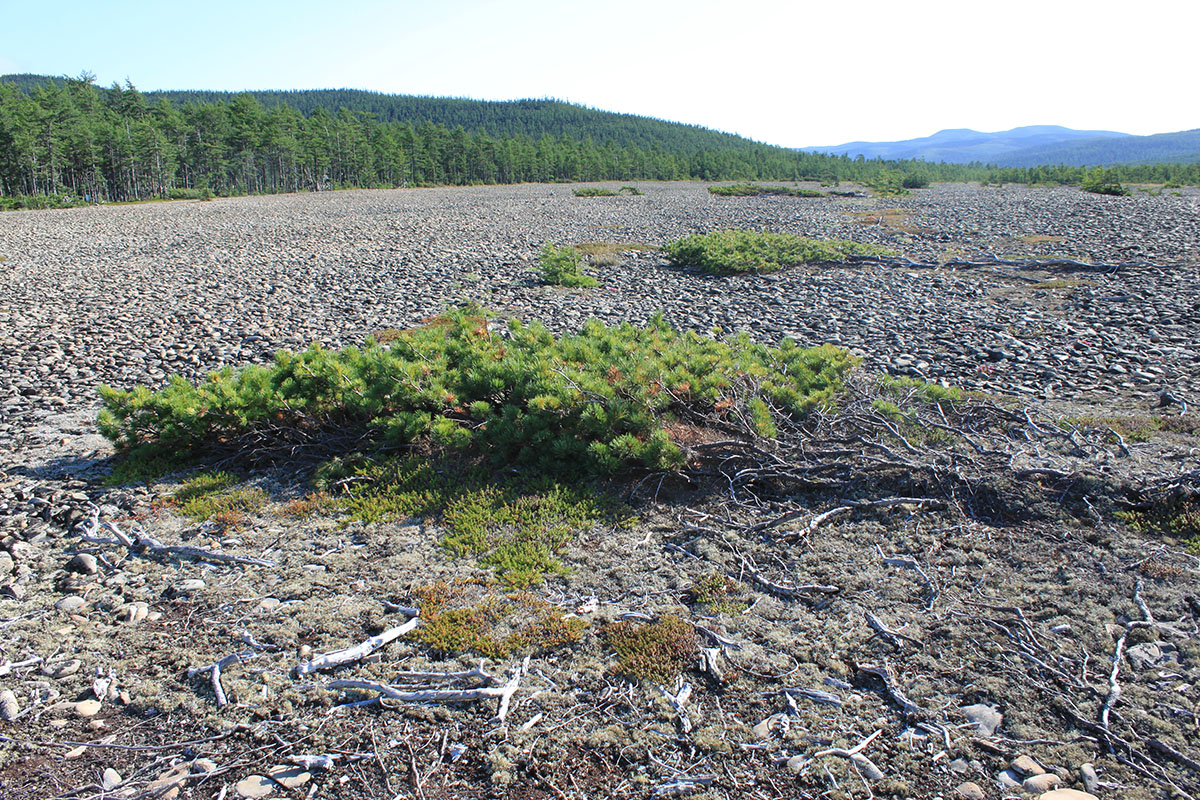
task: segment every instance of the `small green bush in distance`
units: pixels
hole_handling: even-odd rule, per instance
[[[167,190],[167,198],[173,200],[197,200],[208,201],[214,199],[214,194],[210,188],[206,186],[197,188],[175,187]]]
[[[703,234],[695,234],[668,244],[665,250],[671,262],[679,266],[696,266],[711,274],[727,274],[745,272],[774,272],[783,268],[803,264],[845,261],[851,255],[897,255],[896,251],[871,245],[836,239],[818,240],[785,233],[773,233],[748,230],[724,230]]]
[[[577,197],[606,197],[617,196],[617,192],[607,188],[601,187],[589,187],[575,188],[572,193]]]
[[[47,195],[14,195],[0,197],[0,210],[35,210],[58,209],[84,206],[90,204],[80,198],[68,195],[51,194]]]
[[[639,196],[643,194],[637,187],[625,185],[618,190],[618,194],[624,195]]]
[[[378,442],[392,446],[420,445],[427,453],[487,459],[498,466],[526,465],[536,472],[611,474],[627,469],[673,470],[682,466],[685,456],[668,432],[681,415],[708,415],[714,418],[738,408],[745,419],[776,415],[800,416],[831,399],[854,360],[845,350],[828,345],[807,349],[786,338],[777,349],[754,343],[745,335],[723,341],[672,329],[659,315],[642,328],[627,324],[611,328],[590,319],[579,333],[556,337],[539,324],[510,323],[507,332],[495,331],[481,308],[470,306],[449,312],[420,328],[398,332],[386,348],[374,342],[336,352],[315,346],[302,353],[278,352],[273,365],[220,370],[194,385],[175,375],[162,390],[100,388],[103,406],[98,421],[102,433],[127,453],[148,446],[179,455],[199,456],[207,449],[235,447],[242,436],[282,429],[371,431]]]
[[[1100,167],[1096,167],[1089,171],[1080,183],[1082,191],[1090,193],[1112,196],[1131,196],[1131,191],[1120,183],[1115,174]]]
[[[569,246],[557,247],[548,241],[543,247],[539,255],[540,270],[543,280],[548,284],[573,288],[598,286],[597,279],[580,271],[581,254],[576,248]]]
[[[801,187],[789,187],[748,183],[740,183],[728,186],[720,185],[709,186],[708,191],[714,195],[723,196],[787,196],[811,198],[827,196],[822,192]]]

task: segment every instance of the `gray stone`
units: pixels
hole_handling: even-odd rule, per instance
[[[956,788],[957,795],[965,800],[986,800],[986,794],[982,788],[977,783],[971,782],[964,782]]]
[[[1045,769],[1033,759],[1026,755],[1020,755],[1012,760],[1009,765],[1009,768],[1018,774],[1024,777],[1035,775],[1040,775],[1045,773]]]
[[[98,572],[98,563],[96,557],[89,553],[78,553],[66,564],[65,569],[79,574],[92,575]]]
[[[1061,780],[1056,774],[1050,773],[1028,776],[1022,783],[1023,790],[1033,794],[1046,792],[1059,787]]]
[[[1137,670],[1142,670],[1152,667],[1162,659],[1163,655],[1161,647],[1156,642],[1145,642],[1127,648],[1125,654],[1130,664]]]
[[[1003,716],[995,707],[982,704],[975,704],[961,709],[968,720],[976,725],[978,732],[984,736],[992,736],[1003,722]]]
[[[87,601],[77,595],[69,595],[55,602],[54,607],[59,610],[69,613],[73,613],[79,611],[87,606]]]
[[[1095,793],[1099,786],[1099,777],[1092,763],[1085,762],[1079,767],[1080,778],[1085,790],[1090,793]]]

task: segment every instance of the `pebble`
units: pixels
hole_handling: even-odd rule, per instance
[[[77,595],[69,595],[55,602],[54,607],[59,610],[70,613],[79,611],[87,606],[87,601]]]
[[[1093,764],[1085,762],[1079,767],[1080,778],[1085,790],[1088,792],[1095,793],[1099,786],[1099,778]]]
[[[779,728],[779,719],[778,715],[772,715],[753,726],[752,732],[756,739],[763,740],[771,738]]]
[[[1097,796],[1091,793],[1068,788],[1061,788],[1049,791],[1038,796],[1037,800],[1100,800]]]
[[[311,773],[302,767],[291,765],[278,765],[268,769],[268,776],[286,789],[295,789],[307,783],[311,778]]]
[[[89,553],[78,553],[66,564],[65,569],[72,572],[87,575],[92,575],[98,573],[98,562],[95,556]]]
[[[1056,774],[1050,773],[1029,776],[1022,783],[1023,790],[1029,793],[1036,793],[1045,792],[1057,788],[1062,781]]]
[[[119,622],[125,624],[136,624],[148,618],[149,610],[147,603],[139,601],[135,601],[121,607],[117,612],[116,617]]]
[[[179,797],[181,788],[188,778],[191,771],[187,763],[177,765],[162,773],[154,780],[149,783],[146,788],[146,794],[157,799],[166,800],[174,800]]]
[[[281,605],[281,601],[279,599],[272,597],[266,597],[259,601],[256,610],[260,613],[269,613],[275,610]]]
[[[14,693],[9,689],[5,689],[0,692],[0,719],[9,722],[14,721],[18,716],[20,709],[18,702]]]
[[[186,579],[175,583],[171,587],[173,595],[180,596],[191,594],[203,590],[206,586],[205,581],[200,579]]]
[[[1003,716],[995,707],[982,704],[975,704],[961,709],[968,720],[975,724],[981,736],[992,736],[1002,723]]]
[[[1044,774],[1045,772],[1044,768],[1033,759],[1026,755],[1020,755],[1011,761],[1009,765],[1010,769],[1022,776],[1026,777]]]
[[[1000,772],[997,777],[997,783],[1003,788],[1021,788],[1023,781],[1021,776],[1017,773],[1009,769]]]
[[[101,710],[102,704],[100,700],[96,699],[89,699],[75,703],[74,710],[79,717],[88,718],[95,716]]]
[[[82,666],[83,662],[79,659],[68,659],[55,661],[45,664],[41,669],[42,674],[52,678],[59,679],[75,674]]]
[[[109,766],[103,772],[101,780],[101,786],[104,791],[110,791],[118,786],[122,783],[123,779],[119,772]]]
[[[986,800],[986,794],[982,788],[977,783],[971,782],[964,782],[957,787],[956,791],[959,796],[965,800]]]
[[[239,796],[243,798],[262,798],[271,794],[275,790],[275,785],[271,779],[265,776],[257,775],[250,775],[237,783],[235,789]]]

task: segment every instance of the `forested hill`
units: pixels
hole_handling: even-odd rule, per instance
[[[155,197],[280,192],[336,188],[569,181],[702,180],[873,180],[884,175],[898,187],[903,173],[920,171],[927,180],[965,179],[964,168],[918,163],[854,162],[846,158],[796,152],[690,126],[589,110],[560,103],[517,104],[423,100],[459,114],[479,110],[478,122],[508,123],[508,130],[472,129],[433,120],[392,120],[342,105],[334,111],[316,103],[307,114],[289,99],[312,99],[321,93],[271,92],[272,106],[249,94],[179,94],[180,103],[141,93],[130,83],[100,89],[87,77],[43,80],[30,76],[0,86],[0,199],[15,198],[4,205],[29,205],[22,198],[54,197],[70,201],[134,200]],[[336,100],[383,97],[366,93],[330,93]]]
[[[1048,163],[1074,166],[1160,163],[1169,164],[1184,164],[1200,162],[1200,129],[1141,136],[1130,136],[1095,138],[1072,142],[1065,142],[1052,146],[1034,147],[1013,152],[996,161],[1003,166],[1024,167]]]
[[[469,132],[505,137],[523,135],[536,139],[546,135],[563,136],[579,140],[590,138],[597,143],[646,148],[653,146],[691,154],[706,149],[752,150],[758,144],[742,137],[701,127],[646,117],[602,111],[551,99],[525,99],[509,101],[494,101],[384,94],[360,90],[339,89],[335,90],[253,91],[247,93],[268,108],[286,104],[307,116],[321,108],[334,114],[343,109],[371,114],[380,122],[428,122],[448,128],[462,127]],[[146,93],[149,99],[165,98],[180,105],[190,102],[231,102],[237,94],[220,92],[164,91]]]
[[[590,138],[598,145],[615,144],[622,147],[655,148],[690,154],[705,150],[751,150],[762,145],[742,137],[697,126],[626,114],[608,112],[550,99],[530,99],[494,101],[388,94],[352,89],[325,89],[315,90],[226,92],[197,90],[148,91],[142,94],[151,104],[165,98],[177,107],[193,104],[230,104],[240,95],[249,95],[268,109],[286,105],[307,117],[320,109],[337,116],[343,108],[352,112],[370,114],[377,122],[429,123],[451,129],[460,126],[470,133],[483,133],[498,137],[527,136],[535,140],[547,135],[566,137],[581,141]],[[27,94],[43,84],[67,85],[63,78],[25,74],[0,76],[0,82],[11,82]]]

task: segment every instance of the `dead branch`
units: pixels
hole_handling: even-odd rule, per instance
[[[901,641],[907,641],[920,648],[924,647],[923,643],[914,638],[889,628],[875,615],[872,612],[864,610],[864,617],[869,627],[874,631],[876,635],[885,639],[894,646],[897,650],[902,649]]]
[[[814,584],[808,584],[796,586],[787,586],[770,581],[761,575],[750,563],[747,559],[742,558],[742,572],[750,577],[752,581],[771,593],[784,598],[810,600],[812,594],[836,594],[841,591],[840,587],[828,585]]]
[[[42,656],[34,656],[30,658],[19,662],[12,662],[6,660],[4,664],[0,664],[0,677],[9,675],[15,670],[23,669],[39,665],[43,662]]]
[[[692,729],[692,723],[686,708],[686,704],[691,694],[692,688],[691,684],[681,680],[676,694],[672,694],[660,684],[654,684],[657,690],[665,698],[675,711],[679,719],[680,729],[683,734],[689,733]]]
[[[836,706],[840,706],[844,703],[841,698],[832,693],[817,689],[800,687],[788,687],[779,691],[788,698],[797,697],[801,697],[817,703]]]
[[[420,618],[413,618],[400,625],[376,635],[355,646],[327,653],[300,664],[295,669],[297,675],[303,677],[318,671],[331,669],[344,664],[359,661],[374,651],[416,628],[420,623]]]
[[[858,664],[858,671],[872,675],[880,679],[884,687],[884,693],[893,703],[897,705],[906,716],[918,717],[923,716],[922,710],[914,703],[906,697],[896,685],[894,675],[891,669],[886,663],[882,666]]]
[[[394,673],[393,681],[398,683],[402,681],[415,683],[422,682],[429,684],[449,684],[473,681],[480,681],[487,685],[492,685],[496,684],[496,678],[480,667],[474,669],[455,672],[434,672],[406,671]]]
[[[275,567],[275,562],[269,560],[236,555],[185,545],[166,545],[143,532],[135,538],[125,533],[113,521],[99,522],[99,509],[92,504],[92,512],[89,518],[76,524],[76,529],[82,540],[94,544],[119,545],[124,547],[134,554],[148,554],[152,556],[187,558],[213,563],[268,567]],[[98,531],[103,528],[113,533],[114,537],[98,536]]]
[[[913,558],[906,556],[897,556],[889,557],[884,555],[881,548],[877,543],[876,548],[883,563],[889,566],[894,566],[913,570],[918,573],[924,582],[931,606],[936,598],[937,593],[933,582],[925,572],[919,563]]]
[[[374,692],[384,698],[407,703],[461,703],[496,698],[500,700],[495,722],[503,722],[508,712],[512,697],[519,687],[521,679],[528,666],[528,658],[511,672],[510,679],[502,686],[494,686],[495,678],[485,673],[487,685],[472,688],[449,689],[416,688],[408,686],[400,686],[364,679],[341,679],[328,682],[323,687],[333,689],[345,689]]]
[[[835,756],[848,759],[858,767],[864,777],[870,780],[881,780],[884,776],[883,772],[866,756],[861,753],[870,743],[882,733],[882,729],[875,732],[850,749],[836,748],[828,748],[813,754],[813,759],[828,756]]]
[[[223,708],[229,703],[221,682],[222,671],[228,667],[238,663],[245,663],[257,657],[258,653],[253,651],[246,651],[227,656],[211,664],[196,668],[188,669],[188,676],[189,680],[208,672],[218,708]]]

